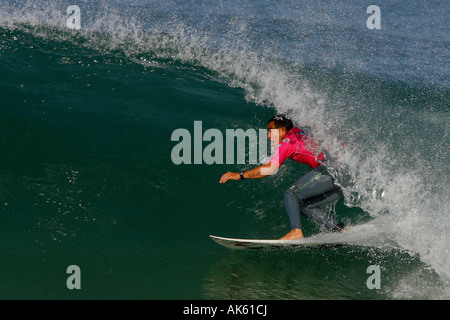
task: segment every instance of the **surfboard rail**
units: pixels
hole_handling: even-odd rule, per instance
[[[266,239],[248,239],[230,238],[211,235],[210,234],[210,238],[218,244],[230,249],[246,250],[247,249],[259,250],[264,249],[289,249],[314,247],[325,246],[335,246],[339,244],[335,244],[318,241],[314,241],[311,239],[305,238],[294,240]]]

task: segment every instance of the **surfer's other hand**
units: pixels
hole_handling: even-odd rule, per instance
[[[239,173],[232,172],[228,172],[224,174],[223,174],[219,181],[220,183],[224,183],[228,181],[229,180],[240,180],[240,176]]]

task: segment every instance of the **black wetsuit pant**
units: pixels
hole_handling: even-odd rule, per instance
[[[320,165],[315,169],[302,177],[293,184],[284,194],[284,205],[291,225],[291,229],[302,229],[300,214],[332,231],[338,231],[342,229],[343,225],[337,223],[333,216],[321,208],[322,206],[333,203],[343,196],[341,189],[334,183],[334,179],[328,172],[325,166]]]

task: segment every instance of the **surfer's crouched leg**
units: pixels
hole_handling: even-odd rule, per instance
[[[324,226],[328,230],[334,232],[338,232],[343,230],[344,226],[342,223],[337,223],[337,222],[333,215],[325,211],[322,207],[326,205],[334,203],[339,200],[343,195],[341,189],[337,187],[319,196],[309,198],[304,201],[300,203],[302,207],[301,209],[302,214],[311,220],[318,224]]]
[[[291,188],[290,188],[284,192],[284,198],[283,198],[285,210],[288,216],[291,228],[291,230],[300,229],[302,228],[300,216],[300,212],[301,208],[297,196],[291,190]]]
[[[301,223],[300,214],[302,209],[300,202],[309,197],[320,194],[322,187],[320,187],[320,183],[317,183],[325,168],[324,166],[320,166],[314,170],[313,170],[303,176],[299,179],[288,189],[284,193],[283,197],[285,210],[288,216],[291,226],[291,230],[297,229],[301,229]],[[315,190],[318,189],[319,191]]]
[[[339,231],[343,229],[343,224],[338,224],[332,215],[321,209],[322,206],[335,202],[343,196],[341,189],[335,185],[332,177],[323,166],[319,167],[303,176],[284,193],[284,205],[291,224],[291,229],[301,228],[300,213],[304,215],[316,223],[322,225],[327,229],[331,231]]]

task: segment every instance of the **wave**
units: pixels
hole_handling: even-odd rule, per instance
[[[233,27],[221,35],[217,31],[209,32],[203,28],[197,29],[179,17],[169,22],[155,12],[152,16],[158,23],[141,20],[130,13],[123,15],[117,7],[103,3],[95,10],[97,18],[86,21],[82,31],[68,30],[65,26],[66,16],[59,2],[51,2],[44,11],[39,4],[28,0],[22,8],[2,6],[0,24],[7,39],[2,41],[3,51],[16,32],[32,36],[23,45],[33,45],[41,39],[60,48],[68,44],[77,48],[83,48],[145,67],[175,69],[186,73],[194,71],[197,77],[206,77],[207,81],[224,83],[230,87],[243,89],[245,101],[292,116],[297,123],[312,127],[318,140],[336,155],[343,170],[334,172],[338,182],[343,186],[347,206],[357,206],[373,217],[362,234],[383,244],[393,241],[402,248],[419,255],[421,260],[439,274],[446,289],[444,295],[450,296],[449,236],[447,231],[449,227],[448,211],[449,203],[447,174],[449,161],[448,142],[449,111],[448,107],[449,91],[444,87],[419,86],[396,80],[388,80],[369,74],[349,72],[341,69],[284,59],[261,46],[256,46],[245,37],[249,21],[241,23],[230,17],[222,28]],[[403,292],[396,292],[395,296],[401,296]],[[346,146],[342,149],[342,140]]]

